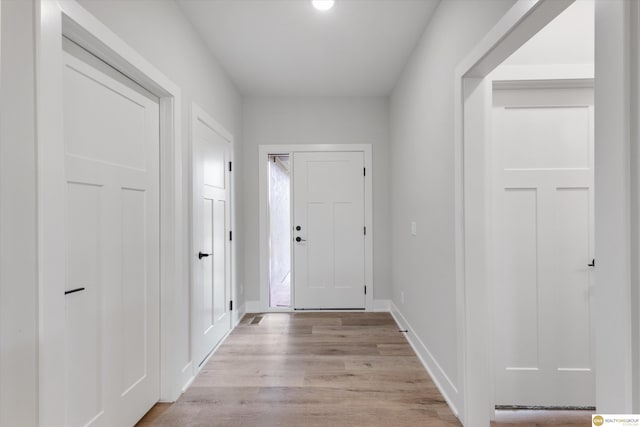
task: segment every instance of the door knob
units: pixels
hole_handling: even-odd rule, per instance
[[[205,257],[208,257],[213,254],[210,253],[206,253],[200,252],[199,251],[198,258],[201,259]]]
[[[299,225],[294,228],[298,231],[302,230],[301,229],[301,225],[300,227]]]
[[[299,236],[295,238],[296,242],[300,242],[305,241],[307,240],[301,238],[301,236],[300,238]]]

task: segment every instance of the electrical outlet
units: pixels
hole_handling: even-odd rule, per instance
[[[411,227],[411,235],[416,236],[417,236],[417,225],[415,221],[413,221],[410,223]]]
[[[402,304],[406,303],[405,302],[404,293],[402,290],[400,293],[400,299]]]

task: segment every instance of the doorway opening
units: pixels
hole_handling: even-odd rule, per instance
[[[580,409],[595,410],[595,381],[591,316],[591,274],[593,270],[594,150],[593,125],[594,1],[577,0],[496,68],[493,75],[491,143],[491,188],[493,260],[491,284],[493,311],[493,359],[496,420],[504,409]]]
[[[269,177],[268,192],[268,213],[269,235],[268,239],[269,263],[269,308],[289,308],[291,304],[291,193],[290,154],[269,154],[268,159],[268,173]]]
[[[494,243],[491,238],[491,143],[492,72],[517,49],[574,2],[569,0],[531,3],[521,1],[505,15],[494,28],[460,63],[455,72],[456,168],[456,226],[457,285],[460,352],[458,363],[464,378],[463,423],[488,426],[494,408],[492,372],[486,367],[492,365],[492,337],[489,313],[496,308],[491,302],[492,256],[487,257]],[[595,1],[596,53],[591,71],[592,79],[597,70],[598,81],[594,86],[594,144],[596,154],[594,158],[595,184],[599,192],[594,204],[594,224],[595,242],[599,247],[596,277],[600,290],[589,295],[595,307],[611,305],[610,312],[618,315],[606,322],[596,315],[591,322],[591,332],[598,343],[593,350],[596,379],[596,406],[599,411],[619,411],[631,413],[633,399],[631,358],[633,354],[628,336],[630,322],[628,256],[629,216],[628,151],[634,141],[629,138],[627,118],[635,112],[629,106],[627,95],[632,92],[630,81],[628,46],[637,42],[625,31],[637,29],[637,20],[629,21],[633,9],[628,2]],[[613,354],[603,344],[623,343],[620,351]],[[579,72],[581,67],[571,68]]]

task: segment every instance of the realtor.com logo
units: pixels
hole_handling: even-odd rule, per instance
[[[597,427],[604,426],[615,426],[619,427],[624,426],[640,426],[640,415],[634,414],[618,414],[614,415],[610,414],[608,415],[592,415],[592,425]]]

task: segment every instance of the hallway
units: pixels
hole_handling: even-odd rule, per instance
[[[491,422],[494,407],[593,407],[599,414],[640,414],[640,33],[640,0],[336,0],[332,10],[318,10],[310,0],[0,0],[0,427],[260,426],[584,425],[591,413],[504,412]],[[271,295],[268,178],[269,155],[291,156],[291,170],[318,183],[317,199],[303,180],[289,180],[288,268],[276,271],[276,281],[289,287]],[[495,372],[532,377],[544,370],[574,379],[571,390],[554,381],[497,383]],[[563,181],[542,180],[543,171],[563,176]],[[577,97],[552,102],[560,89]],[[578,125],[569,133],[560,111]],[[334,172],[342,162],[353,165],[342,176]],[[541,119],[553,122],[559,143]],[[594,88],[588,102],[576,94]],[[566,397],[581,400],[576,406],[560,400]],[[338,294],[349,288],[349,301]]]
[[[299,426],[456,426],[460,425],[390,315],[386,313],[346,313],[290,313],[248,314],[212,357],[191,386],[174,405],[158,405],[140,422],[138,426]]]

